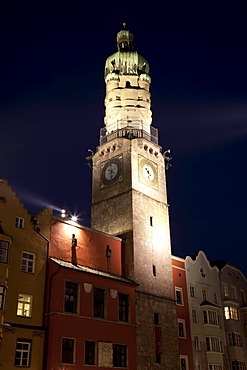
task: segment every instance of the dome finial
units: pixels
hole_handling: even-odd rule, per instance
[[[125,30],[127,24],[125,23],[127,22],[123,22],[123,26]]]

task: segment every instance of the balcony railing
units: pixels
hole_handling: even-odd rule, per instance
[[[117,138],[126,138],[131,140],[137,138],[143,138],[156,144],[158,144],[158,131],[155,127],[150,127],[150,133],[146,131],[143,129],[139,129],[135,128],[132,126],[127,126],[123,128],[119,128],[112,132],[108,133],[105,127],[100,130],[100,145],[105,144],[103,143],[109,142]]]

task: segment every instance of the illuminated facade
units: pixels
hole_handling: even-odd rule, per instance
[[[25,208],[11,188],[5,180],[0,180],[0,270],[0,316],[1,320],[0,325],[1,340],[0,349],[0,363],[1,369],[7,370],[16,369],[16,367],[23,367],[35,370],[39,370],[43,369],[43,352],[45,336],[45,332],[43,322],[45,276],[47,256],[47,242],[39,235],[34,230],[30,221],[30,216]],[[43,231],[49,235],[51,210],[47,210],[39,214],[39,220]]]
[[[117,52],[107,58],[105,65],[105,80],[106,86],[104,127],[101,131],[100,144],[92,159],[93,163],[93,176],[91,222],[93,228],[122,238],[124,247],[124,270],[125,276],[137,282],[138,286],[136,291],[137,343],[137,369],[141,370],[159,368],[173,369],[179,366],[178,361],[178,352],[176,310],[173,289],[169,219],[169,208],[167,201],[165,163],[161,148],[158,143],[158,137],[157,130],[151,126],[152,121],[149,66],[148,61],[133,49],[133,36],[128,30],[124,29],[117,33]]]
[[[221,292],[219,275],[219,271],[217,267],[212,267],[203,251],[199,251],[197,255],[193,257],[187,256],[185,261],[187,288],[189,299],[191,334],[193,345],[194,369],[205,370],[222,370],[229,369],[228,352],[224,323],[224,319],[221,296]]]
[[[121,239],[107,235],[103,233],[53,218],[51,226],[50,254],[47,283],[46,325],[48,330],[45,353],[46,357],[46,369],[85,369],[92,365],[94,369],[111,368],[135,368],[136,358],[135,283],[121,276]]]

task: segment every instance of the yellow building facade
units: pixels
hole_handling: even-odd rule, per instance
[[[0,180],[0,321],[0,368],[6,370],[16,369],[16,367],[27,367],[30,369],[41,370],[43,365],[45,334],[43,323],[44,296],[45,288],[46,266],[51,214],[51,209],[47,209],[43,211],[38,215],[40,228],[44,234],[39,233],[33,228],[32,218],[6,180]]]

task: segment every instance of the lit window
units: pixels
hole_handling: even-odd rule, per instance
[[[93,341],[85,341],[85,364],[88,365],[95,365],[95,342]]]
[[[73,282],[65,281],[65,289],[64,306],[64,310],[65,312],[76,313],[77,311],[77,304],[78,284]]]
[[[30,366],[31,350],[31,345],[32,341],[31,340],[21,339],[17,339],[16,345],[15,360],[15,366],[28,367]]]
[[[5,305],[6,289],[6,287],[1,285],[0,288],[0,310],[3,310]]]
[[[21,271],[30,273],[34,273],[35,261],[35,255],[31,253],[27,252],[22,252],[22,258],[21,267]]]
[[[62,363],[65,364],[73,364],[74,362],[74,344],[75,340],[70,338],[62,338]]]
[[[228,286],[226,283],[223,283],[223,293],[224,297],[229,297]]]
[[[20,217],[16,217],[16,220],[15,225],[18,229],[19,228],[23,229],[24,227],[24,219]]]
[[[175,286],[176,301],[177,304],[179,305],[183,305],[183,292],[182,288],[176,287]]]
[[[9,243],[5,241],[1,240],[0,241],[0,262],[3,263],[7,263],[8,261],[9,245]]]
[[[127,346],[123,345],[115,344],[113,344],[113,367],[127,367]]]
[[[179,318],[178,323],[178,334],[179,338],[186,338],[185,326],[185,322],[184,320],[180,320]]]
[[[238,321],[239,319],[238,312],[237,308],[229,306],[225,307],[224,306],[225,318],[227,320],[229,320],[230,319]]]
[[[118,294],[119,304],[119,321],[128,322],[129,304],[129,299],[128,295],[120,293]]]
[[[17,315],[20,316],[31,317],[32,303],[32,296],[30,295],[23,294],[19,294],[18,298]]]
[[[104,310],[105,308],[105,291],[102,289],[94,288],[94,317],[104,318],[105,314]]]

